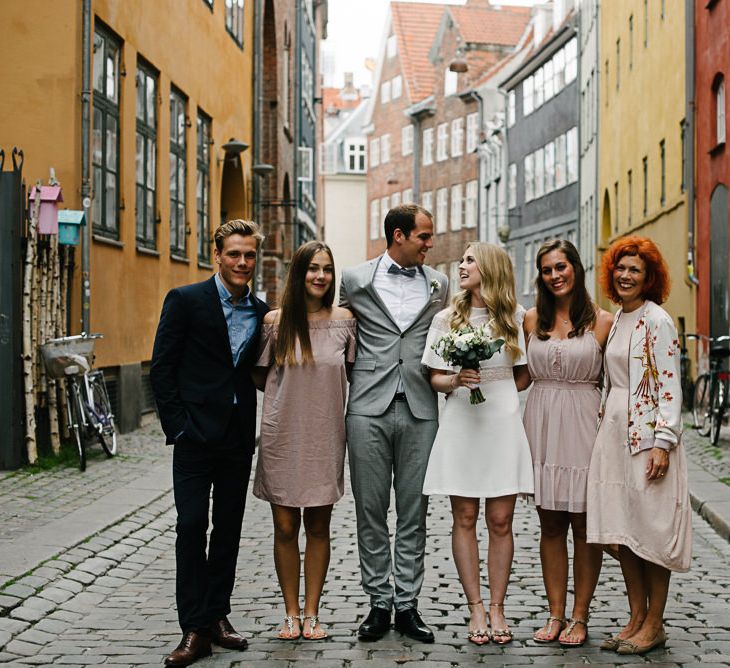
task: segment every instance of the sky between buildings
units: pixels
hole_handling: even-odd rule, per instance
[[[325,85],[339,87],[343,85],[344,72],[353,72],[355,86],[371,85],[371,73],[367,68],[365,62],[369,58],[376,62],[383,34],[387,11],[390,0],[328,0],[328,39],[322,43],[322,55],[321,70],[325,77]],[[493,0],[493,4],[532,6],[536,0]],[[445,4],[465,4],[465,0],[415,0],[421,2],[441,2]]]

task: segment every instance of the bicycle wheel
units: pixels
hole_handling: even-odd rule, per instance
[[[86,465],[86,457],[84,437],[84,428],[81,399],[79,392],[79,387],[75,379],[69,379],[66,395],[67,411],[69,422],[69,431],[73,434],[79,455],[79,468],[81,472],[85,471]]]
[[[706,373],[699,376],[695,384],[694,392],[692,402],[693,428],[700,430],[701,435],[706,436],[707,434],[703,433],[705,423],[708,417],[709,401],[709,383],[710,375]]]
[[[89,377],[89,399],[94,415],[94,424],[99,441],[107,456],[112,458],[117,452],[117,438],[111,405],[104,381],[102,372],[98,371]]]
[[[718,377],[717,385],[717,390],[713,396],[712,410],[711,412],[712,418],[710,434],[710,439],[713,446],[717,445],[726,407],[726,403],[728,395],[728,385],[727,374],[723,374],[723,377]]]

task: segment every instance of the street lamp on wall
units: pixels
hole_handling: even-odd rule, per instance
[[[234,138],[230,138],[228,142],[224,143],[222,147],[224,154],[223,158],[218,157],[218,164],[227,160],[230,159],[235,163],[237,159],[239,159],[240,154],[249,148],[249,144],[243,141],[238,140]]]

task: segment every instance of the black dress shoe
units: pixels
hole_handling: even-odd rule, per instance
[[[234,629],[226,617],[223,618],[212,624],[210,630],[213,643],[223,648],[235,650],[247,650],[248,643],[246,639]]]
[[[372,607],[368,615],[358,629],[358,634],[360,638],[368,640],[376,640],[381,638],[390,630],[391,614],[390,610],[377,607]]]
[[[416,608],[410,608],[400,611],[396,611],[395,618],[394,629],[416,641],[426,643],[434,643],[434,634],[430,629],[423,621]]]
[[[182,639],[178,646],[165,658],[164,663],[165,666],[178,668],[188,666],[195,662],[197,659],[211,655],[211,646],[210,637],[202,633],[194,631],[189,631],[184,634]]]

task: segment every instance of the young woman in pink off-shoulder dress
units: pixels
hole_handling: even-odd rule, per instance
[[[345,420],[344,414],[349,366],[354,362],[356,323],[350,310],[333,305],[335,290],[335,271],[332,253],[325,244],[313,240],[299,248],[293,256],[280,308],[269,312],[265,318],[259,357],[254,375],[259,389],[265,386],[259,449],[253,494],[271,504],[274,526],[274,561],[286,608],[286,615],[277,637],[283,640],[321,640],[327,636],[319,621],[318,610],[330,558],[330,521],[333,505],[344,493]],[[304,560],[304,607],[300,605],[300,565],[299,532],[303,521],[306,537]]]
[[[534,642],[544,644],[558,641],[565,647],[581,646],[587,640],[589,607],[601,568],[601,549],[586,543],[586,504],[588,468],[595,439],[600,396],[598,386],[602,371],[602,354],[613,317],[593,303],[585,287],[585,272],[577,249],[570,241],[554,239],[545,242],[537,252],[536,306],[527,312],[524,323],[527,346],[528,369],[533,383],[524,412],[524,424],[532,452],[535,482],[535,501],[540,521],[540,549],[543,578],[548,600],[549,616],[545,625],[533,635]],[[573,561],[574,597],[571,619],[565,620],[569,565],[567,541],[568,531],[572,529],[574,548]]]

